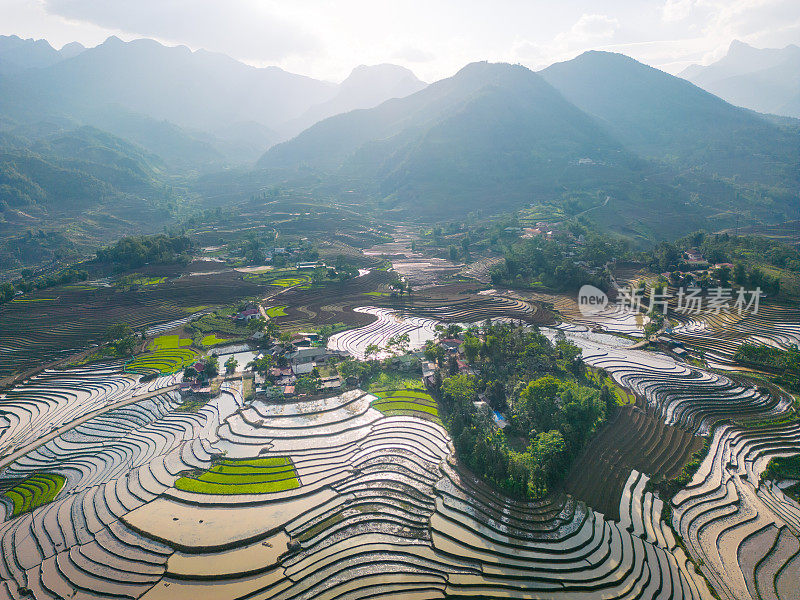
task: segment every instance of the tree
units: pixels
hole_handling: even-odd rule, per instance
[[[136,344],[136,338],[132,335],[130,335],[117,340],[114,344],[115,353],[119,356],[128,356],[133,354]]]
[[[3,282],[0,286],[0,303],[7,302],[14,298],[15,294],[15,290],[13,285],[9,282]]]
[[[726,266],[723,266],[716,269],[715,274],[720,283],[720,287],[727,287],[730,283],[731,276],[731,272],[730,268]]]
[[[319,377],[311,375],[309,376],[302,376],[297,379],[295,384],[295,388],[298,393],[315,393],[321,388],[321,381]]]
[[[274,364],[274,359],[272,355],[267,354],[253,360],[246,365],[247,368],[251,368],[255,371],[262,374],[266,373],[272,368]]]
[[[601,389],[600,396],[600,400],[602,404],[606,407],[606,414],[611,414],[612,410],[616,407],[616,402],[614,396],[610,391],[607,385],[603,385]]]
[[[470,375],[463,374],[459,374],[445,378],[442,383],[442,393],[445,399],[452,405],[462,405],[473,402],[476,396],[475,381],[475,377]]]
[[[477,336],[466,335],[463,344],[464,352],[468,362],[473,363],[477,358],[481,348],[482,344],[481,340]]]
[[[233,355],[228,358],[224,364],[227,374],[233,374],[239,364],[237,359]]]
[[[206,360],[203,372],[207,377],[211,378],[216,376],[219,372],[219,362],[217,357],[213,356],[209,356]]]
[[[257,317],[259,318],[250,319],[246,322],[246,326],[249,331],[256,331],[263,330],[266,325],[267,321],[261,317]]]
[[[747,278],[745,265],[740,262],[736,262],[734,269],[734,281],[737,285],[741,286],[745,286],[747,283]]]
[[[516,409],[519,416],[527,426],[538,431],[550,430],[553,422],[553,417],[556,412],[556,399],[560,385],[557,379],[549,375],[530,382],[521,392]]]
[[[381,351],[381,347],[376,344],[372,343],[367,345],[364,352],[365,358],[369,359],[372,355],[374,357]]]
[[[440,366],[442,366],[444,358],[444,349],[432,340],[428,340],[425,344],[424,349],[424,355],[427,360],[435,363]]]
[[[457,246],[451,245],[449,247],[449,254],[450,260],[455,263],[458,259],[458,251],[456,247]]]
[[[194,367],[188,367],[184,370],[183,377],[185,379],[193,379],[197,377],[198,373]]]
[[[119,340],[119,339],[135,335],[132,329],[127,323],[116,323],[108,326],[104,334],[104,338],[109,341]]]
[[[393,336],[387,341],[387,347],[395,350],[398,352],[402,353],[406,352],[410,344],[410,337],[408,333],[404,333]]]

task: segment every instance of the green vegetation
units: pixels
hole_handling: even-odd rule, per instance
[[[182,338],[178,335],[163,335],[155,338],[151,343],[149,347],[152,350],[161,350],[176,349],[191,346],[192,340],[190,339]]]
[[[800,352],[796,346],[792,346],[789,350],[785,350],[769,346],[762,346],[751,344],[742,344],[738,348],[733,358],[743,364],[757,368],[763,368],[778,373],[775,382],[783,385],[800,392]]]
[[[39,289],[45,289],[61,285],[88,280],[88,274],[86,270],[71,268],[67,268],[50,275],[44,275],[35,277],[32,273],[28,274],[27,270],[23,270],[28,277],[23,277],[12,282],[6,282],[0,283],[0,304],[14,300],[18,302],[23,301],[28,301],[32,302],[53,300],[48,298],[18,298],[17,292],[27,293]]]
[[[47,473],[33,475],[4,493],[13,503],[13,513],[14,517],[48,503],[54,500],[67,480],[59,474]]]
[[[157,285],[166,281],[167,277],[155,277],[144,275],[140,273],[132,273],[123,276],[118,279],[118,285],[124,288],[128,288],[136,286],[148,286]]]
[[[233,338],[239,338],[246,337],[264,327],[265,323],[261,318],[244,321],[237,320],[232,317],[239,311],[233,308],[225,308],[217,311],[213,314],[208,314],[192,321],[185,328],[192,333],[194,339],[201,343],[203,338],[208,335],[220,333]]]
[[[573,460],[582,450],[588,440],[605,421],[607,412],[616,404],[607,387],[600,389],[586,376],[579,349],[562,338],[554,344],[537,331],[505,324],[495,325],[486,323],[481,331],[473,330],[466,334],[464,347],[475,345],[470,338],[477,338],[478,351],[470,365],[479,375],[456,374],[452,360],[449,369],[452,374],[441,382],[440,393],[448,427],[459,457],[474,471],[504,491],[518,497],[540,497],[553,489],[568,471]],[[491,409],[506,411],[509,415],[507,428],[501,430],[495,426],[491,417]],[[475,405],[480,393],[489,406]]]
[[[158,350],[141,355],[128,362],[125,366],[125,371],[128,372],[144,374],[152,371],[156,371],[163,375],[169,374],[177,372],[194,363],[197,359],[199,355],[195,350],[177,348],[179,349],[174,349]]]
[[[179,478],[174,485],[177,489],[190,492],[215,495],[228,494],[262,494],[279,492],[300,487],[300,483],[293,463],[289,457],[271,457],[267,458],[232,460],[221,460],[207,471],[196,473]]]
[[[270,318],[280,317],[283,316],[287,316],[285,309],[288,308],[284,305],[282,306],[276,306],[270,307],[266,309],[266,315]]]
[[[568,242],[571,234],[565,233],[562,240],[548,240],[541,237],[520,240],[505,249],[505,262],[491,273],[493,284],[523,287],[544,287],[555,290],[567,290],[579,287],[584,284],[591,284],[606,290],[609,281],[604,269],[606,262],[625,253],[628,247],[622,242],[596,235],[591,235],[587,244],[580,246]]]
[[[723,287],[742,286],[751,289],[758,287],[771,295],[778,295],[787,283],[786,291],[790,292],[797,287],[797,273],[800,269],[800,251],[790,245],[771,239],[754,235],[738,236],[727,234],[709,234],[704,231],[698,231],[673,242],[663,242],[651,250],[637,256],[655,272],[691,271],[694,267],[684,260],[684,252],[696,248],[709,264],[728,263],[734,264],[733,270],[720,269],[715,275]],[[706,287],[703,277],[684,282]]]
[[[203,337],[201,341],[202,346],[208,347],[224,343],[231,341],[230,339],[224,339],[218,338],[215,334],[211,334]]]
[[[385,368],[381,368],[364,383],[367,390],[372,393],[377,393],[389,390],[425,390],[420,378],[411,376],[407,372],[398,371]]]
[[[785,489],[785,492],[791,496],[796,501],[800,501],[800,453],[787,457],[776,457],[771,459],[762,475],[762,479],[769,480],[785,480],[787,479],[798,480],[799,482]]]
[[[647,485],[656,490],[664,501],[665,507],[670,505],[670,501],[676,493],[690,483],[695,474],[709,453],[711,438],[710,436],[706,438],[702,447],[693,453],[685,465],[681,473],[676,477],[668,480],[664,479],[657,482],[649,481]]]
[[[111,246],[105,247],[97,251],[97,262],[113,266],[117,270],[137,268],[147,264],[169,264],[177,262],[188,262],[193,245],[190,239],[185,236],[171,236],[163,234],[147,236],[124,237]]]
[[[183,402],[175,408],[175,412],[196,413],[201,409],[209,402],[210,398],[193,395],[191,395]]]
[[[636,403],[636,395],[622,387],[613,380],[603,369],[599,369],[592,367],[587,367],[586,376],[599,387],[607,387],[614,397],[615,401],[618,406],[623,406]]]
[[[306,283],[309,284],[313,281],[311,275],[305,272],[294,269],[277,269],[261,273],[248,273],[244,275],[245,279],[282,287],[289,287]]]

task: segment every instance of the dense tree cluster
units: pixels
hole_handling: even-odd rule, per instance
[[[28,276],[15,280],[13,283],[7,282],[0,284],[0,304],[7,302],[13,299],[18,291],[25,293],[40,289],[45,289],[56,286],[88,280],[88,271],[80,269],[68,268],[53,274],[43,275],[35,277],[24,269],[23,274]]]
[[[787,350],[773,347],[750,344],[741,344],[734,355],[735,360],[751,366],[765,368],[779,373],[778,382],[787,385],[795,390],[800,390],[800,352],[795,344]]]
[[[603,268],[606,262],[624,250],[614,242],[598,236],[592,239],[588,245],[573,248],[561,241],[549,240],[539,237],[521,240],[509,247],[505,253],[505,262],[491,273],[493,283],[515,286],[527,286],[539,284],[554,290],[574,289],[588,283],[604,289],[608,287],[608,279]]]
[[[167,264],[182,261],[188,261],[190,252],[193,246],[191,241],[186,235],[173,236],[162,234],[148,236],[142,236],[124,237],[111,246],[105,247],[97,251],[97,260],[101,263],[111,264],[121,270],[141,267],[146,264]]]
[[[563,478],[573,460],[605,419],[608,408],[614,404],[607,388],[599,389],[585,377],[579,349],[564,339],[552,343],[537,331],[521,327],[486,324],[481,331],[471,330],[464,339],[465,355],[476,374],[460,373],[443,378],[440,394],[448,426],[459,456],[470,468],[506,492],[519,497],[537,497],[546,494]],[[505,410],[509,414],[508,425],[504,431],[495,426],[490,410]],[[479,401],[479,397],[489,404],[489,410]]]
[[[684,253],[688,250],[696,248],[709,264],[730,263],[735,264],[732,271],[724,267],[714,275],[724,285],[734,285],[754,289],[758,287],[770,294],[777,294],[780,290],[780,278],[766,274],[761,265],[768,265],[796,272],[800,269],[800,251],[784,243],[758,236],[733,236],[726,233],[720,234],[708,234],[703,231],[699,231],[673,242],[662,242],[650,251],[643,253],[640,258],[655,272],[691,271],[693,267],[685,260]],[[707,286],[707,279],[700,277],[687,282],[702,288]]]

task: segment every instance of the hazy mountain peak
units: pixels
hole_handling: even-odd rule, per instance
[[[411,70],[398,65],[385,63],[377,65],[360,65],[352,70],[350,74],[338,87],[334,96],[326,101],[311,107],[299,118],[289,123],[284,130],[284,135],[290,137],[317,122],[334,115],[358,109],[365,109],[374,107],[389,99],[405,97],[424,88],[426,84],[417,78]]]
[[[706,66],[692,65],[680,73],[680,76],[734,104],[761,112],[800,117],[800,47],[791,44],[783,48],[756,48],[738,40],[734,40],[729,47],[727,54],[716,62]]]
[[[61,56],[45,39],[21,38],[15,34],[10,36],[0,36],[0,73],[8,74],[22,71],[26,69],[47,67],[61,60]]]
[[[78,42],[71,42],[66,44],[61,48],[59,52],[63,58],[71,58],[77,55],[86,50],[85,46]]]

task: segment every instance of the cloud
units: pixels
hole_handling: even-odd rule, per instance
[[[429,62],[435,59],[435,55],[432,53],[413,46],[406,46],[394,52],[393,59],[402,60],[415,63],[422,63]]]
[[[512,51],[513,57],[536,69],[546,66],[554,61],[572,58],[576,53],[590,49],[595,49],[602,45],[609,43],[614,37],[620,27],[618,19],[599,14],[583,14],[570,28],[556,35],[551,41],[542,43],[525,39],[515,41]]]
[[[288,56],[306,54],[319,49],[317,38],[297,23],[282,16],[279,8],[269,2],[256,0],[231,0],[224,2],[212,0],[121,0],[44,0],[45,11],[68,20],[87,23],[132,34],[152,37],[165,41],[182,43],[192,47],[224,52],[245,60],[280,60]]]
[[[566,46],[580,45],[590,42],[595,42],[611,39],[619,28],[619,21],[615,18],[599,14],[583,14],[575,24],[567,31],[556,36],[555,41],[557,45]]]
[[[685,20],[691,13],[695,5],[695,0],[667,0],[662,8],[662,19],[666,22],[671,23]]]

